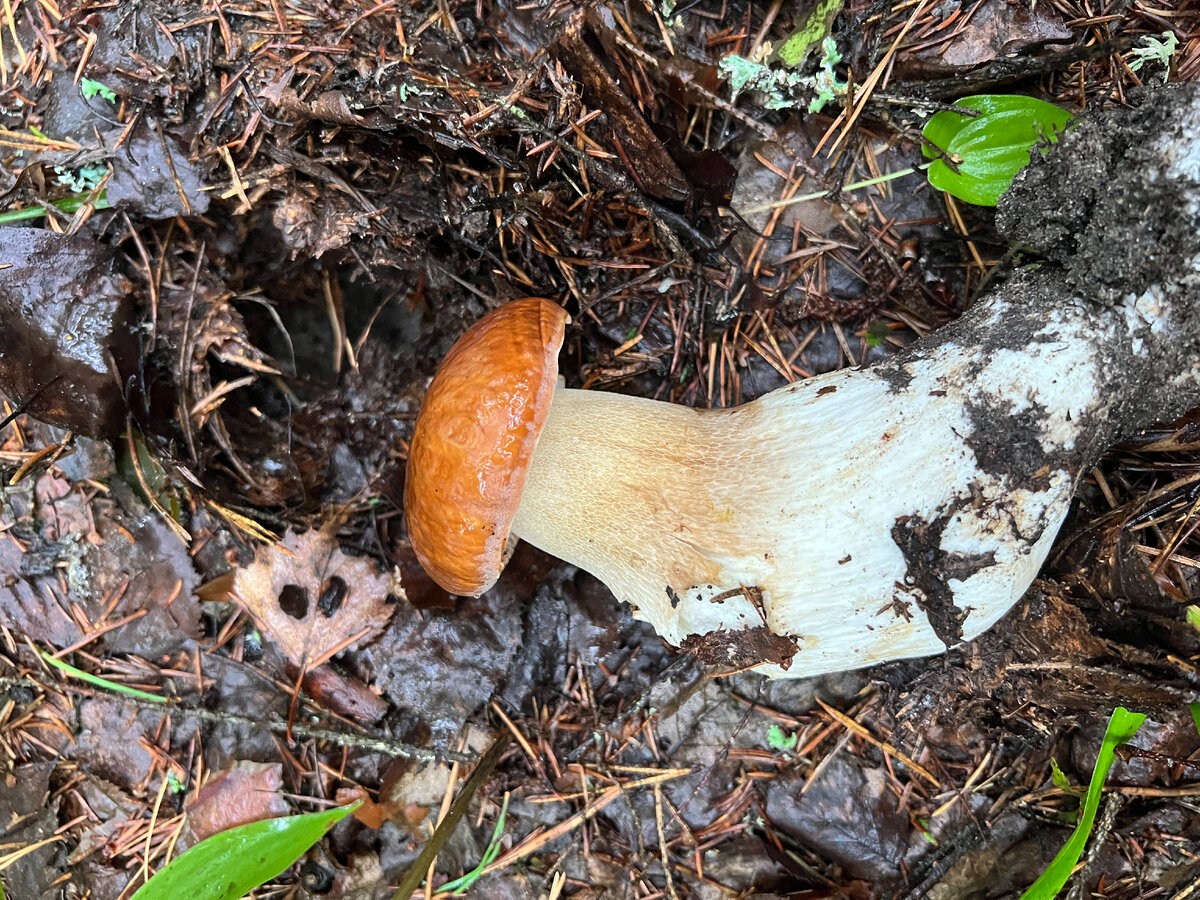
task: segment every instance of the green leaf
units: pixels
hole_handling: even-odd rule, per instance
[[[1132,713],[1122,707],[1117,707],[1111,715],[1093,771],[1079,821],[1066,844],[1034,884],[1021,896],[1020,900],[1053,900],[1065,884],[1083,851],[1095,820],[1104,783],[1114,760],[1115,747],[1130,741],[1146,719],[1145,714]]]
[[[1191,703],[1189,706],[1189,710],[1192,716],[1194,724],[1199,734],[1200,732],[1200,703]]]
[[[778,751],[791,751],[796,747],[798,740],[798,734],[794,733],[790,734],[786,733],[778,724],[773,724],[769,726],[767,735],[768,745],[771,749]]]
[[[253,822],[218,833],[196,845],[162,869],[134,894],[132,900],[175,900],[184,896],[188,900],[236,900],[287,869],[334,825],[357,808],[356,804],[313,813]]]
[[[1051,775],[1053,784],[1059,789],[1067,793],[1075,793],[1068,778],[1063,772],[1055,759],[1051,758],[1050,762],[1051,766]]]
[[[985,206],[994,206],[1020,170],[1028,164],[1030,150],[1041,140],[1055,141],[1058,133],[1065,129],[1073,117],[1070,113],[1052,104],[1030,97],[1002,95],[978,95],[960,100],[956,105],[979,111],[979,116],[970,117],[949,111],[941,111],[933,116],[922,131],[925,139],[946,153],[957,166],[958,173],[930,146],[923,147],[925,156],[934,159],[928,170],[928,178],[931,185],[967,202]]]
[[[90,79],[83,78],[80,82],[80,89],[82,94],[85,99],[91,99],[98,95],[108,102],[115,103],[117,99],[115,92],[100,82]]]

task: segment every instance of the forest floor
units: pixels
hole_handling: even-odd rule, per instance
[[[1200,436],[1194,416],[1116,450],[1087,477],[1047,568],[1026,598],[986,636],[947,655],[821,678],[770,682],[751,672],[710,672],[666,645],[590,575],[523,545],[494,589],[477,599],[450,597],[421,573],[407,541],[401,504],[407,443],[427,380],[454,339],[486,310],[524,295],[554,298],[572,314],[561,363],[567,384],[709,407],[732,407],[807,375],[874,361],[949,322],[1015,264],[991,211],[936,192],[918,170],[924,117],[967,93],[1026,92],[1074,111],[1120,104],[1143,82],[1200,78],[1200,8],[1143,0],[832,2],[747,4],[739,0],[614,4],[264,0],[85,2],[5,0],[0,13],[0,390],[0,786],[0,881],[8,898],[127,898],[171,855],[238,823],[362,799],[363,807],[256,897],[390,898],[480,755],[502,734],[513,739],[437,858],[424,897],[477,866],[505,807],[499,854],[469,890],[477,897],[1015,898],[1049,864],[1074,825],[1111,710],[1123,705],[1150,718],[1119,756],[1072,897],[1200,897],[1199,635],[1187,611],[1200,592]],[[809,87],[734,96],[717,64],[732,53],[754,61],[813,21],[837,43],[832,70],[853,89],[811,113]],[[165,705],[66,675],[46,659],[170,700]],[[1142,52],[1175,38],[1169,68]],[[820,48],[794,72],[812,75]]]

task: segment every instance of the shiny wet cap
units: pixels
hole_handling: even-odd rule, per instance
[[[568,316],[560,306],[543,298],[525,298],[494,309],[469,328],[450,350],[430,385],[419,414],[410,447],[405,490],[405,514],[410,539],[419,562],[439,585],[452,593],[476,596],[493,586],[504,566],[509,536],[536,444],[549,412],[557,381],[557,360]]]

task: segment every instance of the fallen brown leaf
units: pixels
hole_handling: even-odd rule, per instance
[[[216,773],[197,793],[187,807],[187,823],[179,845],[185,849],[217,833],[236,826],[286,815],[292,810],[282,795],[282,766],[277,763],[268,764],[242,760],[235,763],[229,768]]]
[[[289,531],[280,543],[260,548],[254,562],[237,572],[233,588],[262,631],[264,637],[276,644],[282,653],[294,663],[310,669],[342,645],[352,646],[372,639],[384,629],[393,609],[387,602],[389,580],[370,559],[343,555],[333,535],[313,529],[301,536]]]

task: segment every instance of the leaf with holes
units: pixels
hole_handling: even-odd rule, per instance
[[[1031,97],[1000,95],[976,95],[957,101],[956,105],[978,111],[979,116],[971,117],[948,111],[937,112],[925,126],[922,133],[931,146],[924,146],[924,156],[935,159],[927,173],[930,184],[967,202],[985,206],[994,206],[1016,176],[1029,162],[1029,152],[1040,141],[1053,142],[1073,118],[1070,113],[1052,104]],[[953,168],[935,148],[940,148],[953,164]]]
[[[331,533],[312,529],[301,536],[289,531],[280,543],[260,548],[254,563],[237,571],[233,588],[265,636],[292,662],[310,669],[315,661],[322,661],[338,647],[359,645],[379,635],[390,618],[392,607],[388,602],[389,580],[368,557],[346,557]]]

